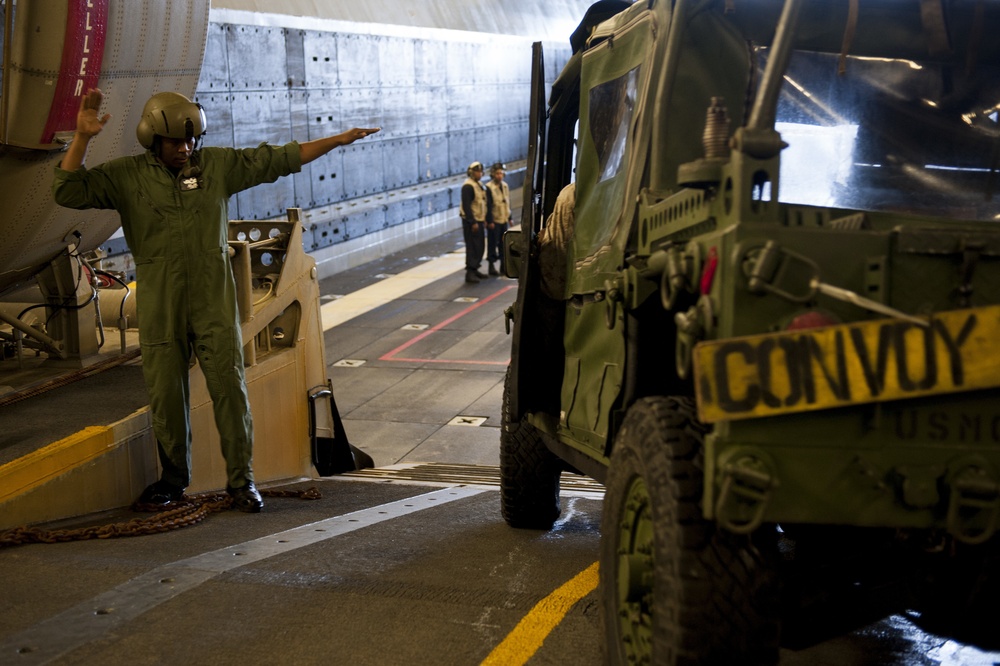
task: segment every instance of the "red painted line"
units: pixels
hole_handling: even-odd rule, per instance
[[[514,289],[516,285],[510,285],[473,304],[456,314],[428,329],[396,348],[380,357],[379,360],[386,361],[394,361],[440,363],[474,364],[495,365],[506,365],[510,360],[503,362],[487,361],[428,359],[406,358],[395,358],[396,355],[419,341],[459,319],[510,290]]]
[[[509,359],[505,361],[474,361],[468,360],[446,359],[410,358],[389,358],[383,357],[378,360],[384,360],[398,362],[443,363],[485,365],[491,365],[504,366],[509,364]]]

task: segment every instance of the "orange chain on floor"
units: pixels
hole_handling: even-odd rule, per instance
[[[164,506],[133,504],[132,511],[155,512],[154,515],[106,525],[72,529],[52,530],[24,526],[0,532],[0,548],[31,543],[53,543],[79,540],[116,538],[165,532],[200,523],[208,514],[225,510],[231,507],[232,498],[224,493],[204,493],[191,496],[185,495],[184,499]],[[295,497],[307,500],[319,499],[321,495],[316,486],[305,490],[261,490],[261,495],[268,497]]]

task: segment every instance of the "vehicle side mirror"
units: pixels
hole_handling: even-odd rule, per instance
[[[519,277],[521,269],[522,257],[522,247],[521,228],[507,230],[503,236],[504,272],[506,277],[515,279]]]

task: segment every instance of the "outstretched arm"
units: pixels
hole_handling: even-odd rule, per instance
[[[89,89],[86,94],[81,96],[80,106],[77,117],[77,124],[74,136],[60,165],[63,169],[72,171],[83,165],[87,149],[90,139],[99,134],[110,118],[110,113],[99,118],[98,111],[104,95],[99,89]]]
[[[326,154],[337,147],[348,145],[371,134],[379,132],[382,128],[353,128],[337,135],[300,143],[301,164],[306,164]]]

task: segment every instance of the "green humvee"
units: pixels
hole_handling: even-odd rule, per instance
[[[565,470],[586,474],[605,484],[600,574],[608,663],[774,663],[782,635],[832,580],[888,585],[908,604],[962,627],[996,622],[1000,493],[1000,204],[994,192],[1000,182],[1000,5],[974,0],[653,0],[635,3],[581,33],[587,36],[552,86],[547,108],[541,45],[535,46],[531,141],[521,229],[506,237],[507,273],[520,281],[516,303],[507,311],[513,325],[512,358],[505,385],[501,450],[502,516],[513,527],[549,529],[559,515],[559,475]]]

